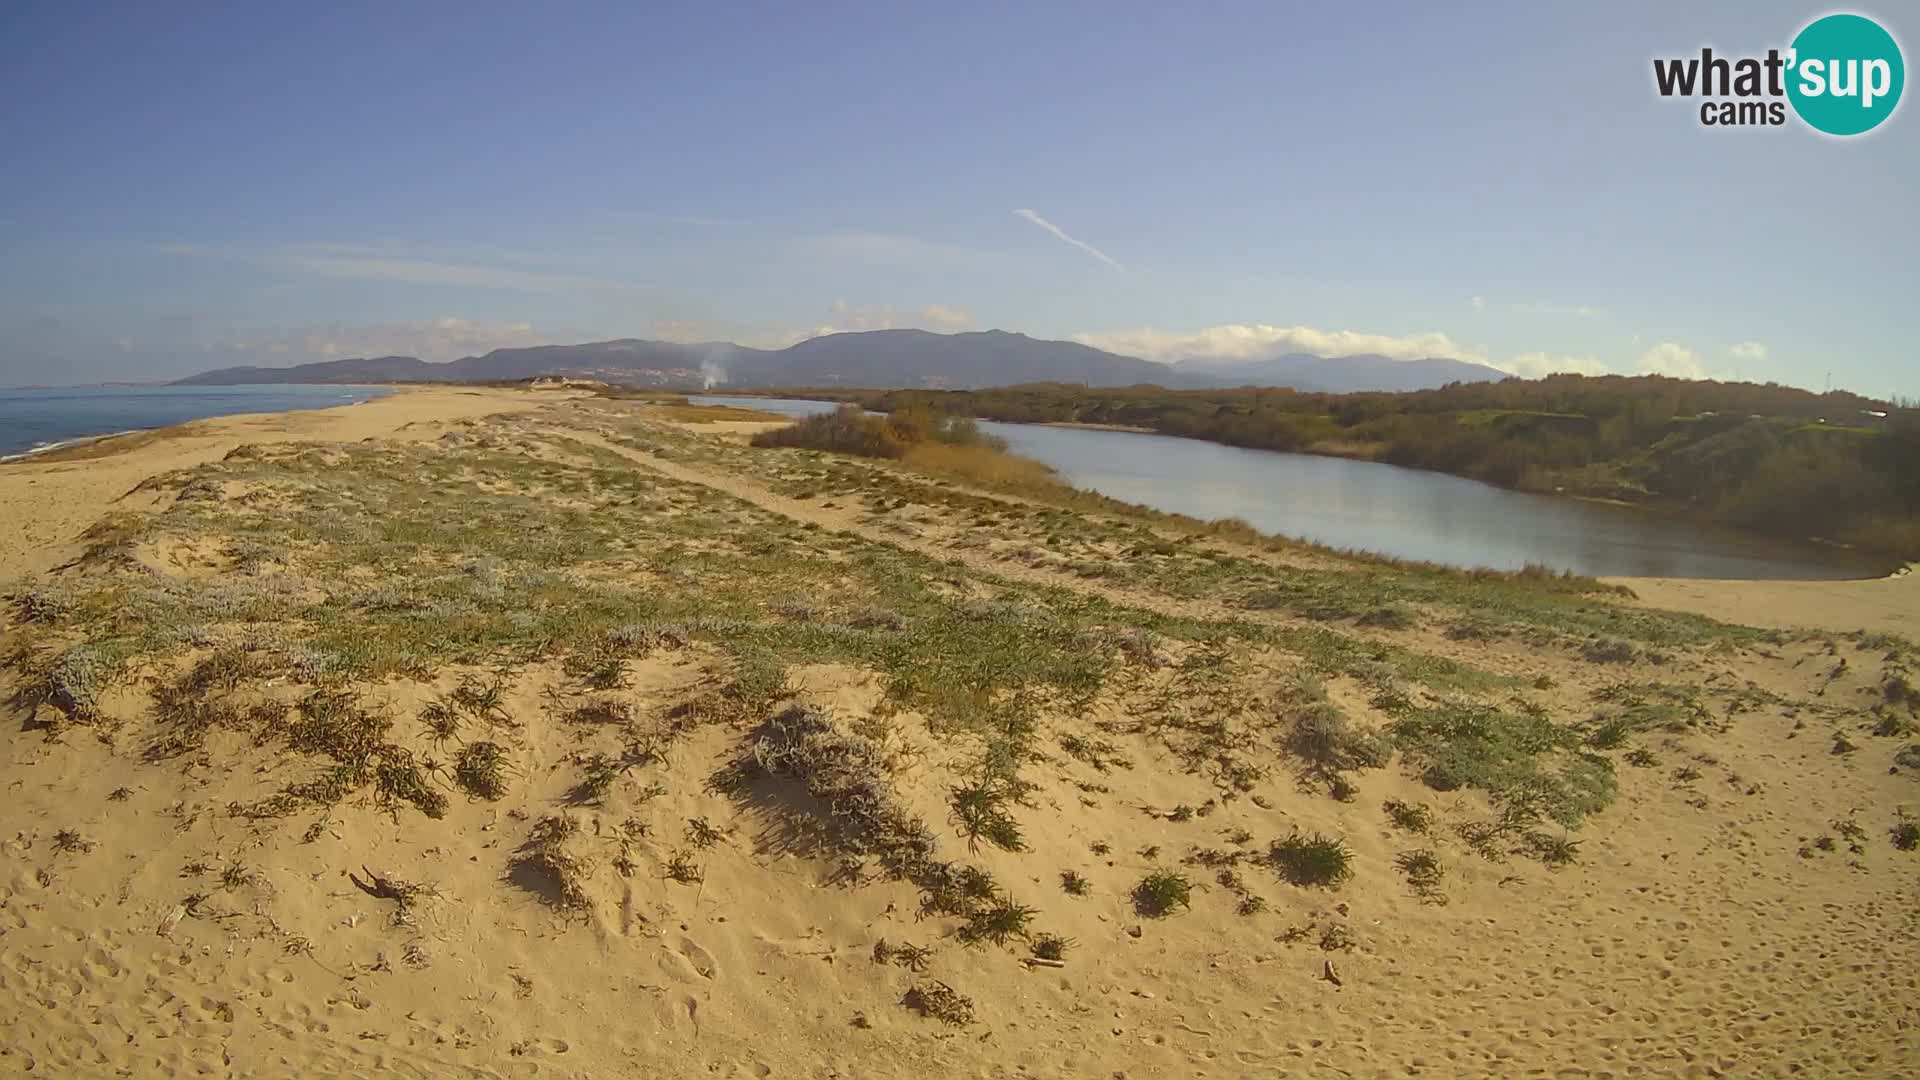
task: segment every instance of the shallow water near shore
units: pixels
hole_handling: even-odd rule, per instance
[[[0,458],[22,455],[89,438],[168,426],[210,417],[259,412],[278,412],[322,408],[365,401],[392,392],[386,388],[350,385],[316,385],[308,386],[235,386],[231,387],[169,386],[46,388],[0,390]]]
[[[1889,569],[1835,547],[1779,540],[1628,507],[1519,492],[1442,473],[1332,457],[1240,448],[1170,436],[1055,426],[982,422],[982,428],[1007,440],[1013,452],[1043,462],[1074,486],[1143,506],[1204,519],[1241,518],[1260,530],[1342,548],[1457,566],[1515,570],[1531,563],[1597,576],[1793,580],[1833,580],[1880,576]],[[831,402],[715,396],[695,399],[702,403],[730,404],[796,416],[832,409]]]

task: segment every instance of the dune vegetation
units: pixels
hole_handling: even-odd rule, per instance
[[[89,530],[66,565],[13,587],[0,631],[15,841],[3,848],[7,950],[33,959],[0,979],[8,1045],[63,1074],[233,1068],[251,1075],[646,1071],[898,1075],[1042,1062],[1040,1076],[1342,1069],[1536,1071],[1575,1054],[1596,1068],[1665,1073],[1702,1054],[1739,1073],[1867,1068],[1915,1049],[1897,994],[1913,932],[1902,897],[1914,870],[1915,646],[1896,635],[1766,631],[1648,607],[1582,578],[1464,572],[1342,555],[1089,498],[1029,474],[968,426],[905,409],[884,420],[845,411],[748,436],[672,402],[554,395],[521,411],[348,441],[256,443],[149,478]],[[1700,1027],[1699,1008],[1775,1021]],[[1764,982],[1740,965],[1779,955]],[[1849,1033],[1810,1045],[1806,1024]]]

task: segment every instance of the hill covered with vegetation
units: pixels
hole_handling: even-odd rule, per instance
[[[1717,521],[1779,535],[1818,536],[1892,558],[1920,558],[1920,411],[1834,390],[1823,395],[1785,386],[1640,377],[1565,377],[1464,384],[1408,393],[1317,394],[1280,389],[1170,390],[1149,386],[1109,389],[1046,383],[980,391],[900,391],[866,396],[861,403],[879,411],[920,405],[943,413],[1017,422],[1066,422],[1125,426],[1246,447],[1358,457],[1458,474],[1517,489],[1610,498],[1688,511]]]

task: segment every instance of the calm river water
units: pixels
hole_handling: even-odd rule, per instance
[[[1168,436],[983,421],[982,427],[1006,439],[1014,452],[1052,466],[1068,483],[1121,500],[1204,519],[1238,516],[1261,530],[1340,547],[1459,566],[1517,569],[1531,562],[1591,575],[1755,579],[1829,579],[1872,576],[1886,571],[1828,546],[1785,542],[1624,507],[1517,492],[1441,473],[1321,456],[1237,448]],[[829,410],[832,402],[707,396],[694,400],[800,415]]]

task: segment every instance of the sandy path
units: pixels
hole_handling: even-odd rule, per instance
[[[796,521],[856,536],[868,542],[896,547],[941,561],[958,561],[978,573],[1042,587],[1060,588],[1101,599],[1118,606],[1180,618],[1300,625],[1270,613],[1228,608],[1217,601],[1185,601],[1157,594],[1119,588],[1072,575],[1024,565],[987,552],[963,550],[898,531],[877,528],[860,520],[860,511],[850,506],[829,507],[779,494],[740,476],[689,467],[577,430],[553,430],[549,434],[602,448],[672,479],[703,486]],[[1027,501],[996,494],[993,498],[1023,502]]]
[[[118,500],[143,481],[159,474],[216,460],[242,444],[299,441],[356,441],[373,437],[436,438],[450,422],[506,412],[527,411],[559,397],[480,388],[407,388],[373,401],[319,410],[225,416],[101,441],[72,451],[0,464],[0,583],[41,572],[65,562],[78,552],[77,536],[116,507]]]

